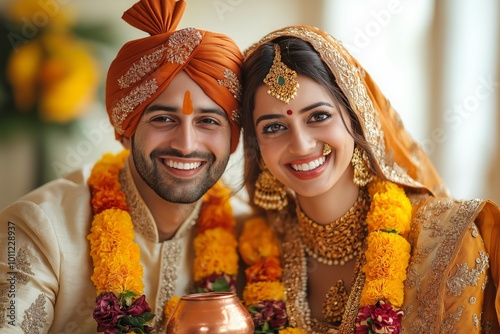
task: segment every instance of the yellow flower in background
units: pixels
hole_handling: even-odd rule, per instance
[[[42,53],[42,48],[39,41],[33,41],[23,45],[10,57],[7,70],[7,75],[10,82],[14,89],[14,98],[17,106],[21,112],[30,110],[34,106],[37,95],[37,83],[36,85],[38,70],[41,66],[43,54]]]
[[[12,21],[16,22],[25,23],[28,19],[34,27],[38,27],[50,25],[51,27],[58,28],[64,28],[74,24],[74,13],[71,9],[71,7],[66,4],[61,4],[57,1],[24,0],[13,0],[5,9],[5,13]]]
[[[15,108],[22,113],[35,111],[39,119],[44,122],[64,124],[72,121],[82,116],[90,104],[95,98],[100,79],[99,72],[99,67],[88,46],[72,32],[73,19],[70,13],[71,6],[59,4],[57,1],[47,2],[36,0],[11,1],[5,12],[12,23],[18,25],[19,31],[8,37],[13,48],[8,57],[6,73],[8,81],[12,87]]]
[[[40,114],[41,118],[47,121],[59,123],[66,123],[80,117],[95,95],[97,86],[99,80],[98,73],[98,67],[95,61],[85,46],[70,36],[66,35],[51,35],[45,37],[45,39],[48,56],[45,60],[40,70],[40,85],[41,89],[40,104]]]

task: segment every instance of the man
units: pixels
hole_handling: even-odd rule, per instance
[[[106,156],[90,170],[81,170],[41,187],[5,209],[1,214],[0,245],[0,331],[32,333],[90,333],[98,331],[117,332],[164,330],[166,323],[164,309],[172,297],[192,292],[196,268],[208,264],[199,258],[192,246],[197,224],[203,217],[202,198],[220,178],[232,153],[238,144],[239,128],[236,116],[240,85],[238,79],[242,56],[236,44],[225,35],[190,28],[175,30],[185,8],[184,0],[140,0],[122,16],[126,22],[152,35],[126,43],[110,66],[106,86],[106,107],[117,137],[127,150],[116,156]],[[235,285],[227,275],[234,277],[234,266],[216,271],[216,276],[206,280],[213,291],[222,281],[230,289]],[[225,205],[222,197],[212,196],[212,205]],[[232,212],[224,206],[226,214]]]

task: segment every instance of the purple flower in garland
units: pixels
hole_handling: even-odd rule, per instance
[[[134,301],[130,306],[124,305],[120,301],[112,292],[102,293],[96,298],[96,308],[94,309],[93,316],[97,323],[97,331],[107,334],[117,334],[133,332],[138,333],[151,333],[154,329],[145,324],[155,316],[151,313],[151,309],[147,303],[144,295]]]
[[[264,300],[255,305],[249,307],[249,310],[252,315],[256,331],[260,333],[275,333],[275,331],[280,329],[284,329],[288,322],[285,306],[285,302],[281,301]]]
[[[357,316],[355,334],[398,334],[401,329],[401,324],[403,313],[401,309],[383,301],[379,301],[374,305],[370,305],[360,308]]]
[[[230,275],[224,273],[222,274],[218,274],[214,273],[197,283],[197,288],[198,292],[236,292],[236,285],[235,278]]]
[[[101,332],[115,328],[121,318],[125,317],[126,313],[121,309],[118,299],[113,293],[101,293],[96,300],[96,306],[93,313],[93,316],[96,321],[98,325],[97,330]]]
[[[134,303],[129,307],[124,310],[127,315],[133,316],[135,317],[143,315],[146,312],[151,312],[151,309],[147,303],[145,297],[145,295],[142,295],[141,297],[134,301]]]

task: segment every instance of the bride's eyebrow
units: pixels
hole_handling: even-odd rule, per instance
[[[255,126],[257,126],[261,121],[273,119],[279,119],[284,118],[284,115],[280,114],[265,114],[267,115],[263,115],[258,118],[255,123]]]
[[[325,102],[317,102],[299,110],[299,113],[303,113],[318,107],[321,106],[327,106],[333,108],[335,107],[330,104],[331,103]]]

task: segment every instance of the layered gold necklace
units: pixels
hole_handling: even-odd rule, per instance
[[[357,200],[349,210],[339,219],[325,225],[317,223],[308,217],[301,209],[299,204],[296,205],[296,209],[299,225],[300,236],[305,248],[306,253],[316,259],[318,262],[329,265],[343,265],[347,262],[357,257],[360,251],[367,232],[366,216],[370,207],[370,199],[366,188],[360,188]]]
[[[317,223],[311,219],[302,211],[300,206],[297,201],[296,210],[298,221],[300,238],[305,253],[319,262],[328,265],[343,265],[349,261],[358,257],[362,252],[363,243],[366,237],[367,231],[366,217],[370,207],[370,198],[366,188],[360,188],[358,197],[352,207],[340,218],[332,222],[325,225]],[[323,316],[326,321],[331,324],[340,324],[349,300],[349,294],[345,287],[344,280],[338,280],[329,290],[323,304]],[[361,263],[358,259],[354,273],[353,289],[356,289],[358,279],[357,278],[361,268]],[[321,325],[313,319],[310,323],[315,327]],[[357,306],[353,308],[353,312],[357,312]],[[362,288],[362,280],[358,285]],[[359,288],[358,298],[361,291]]]

